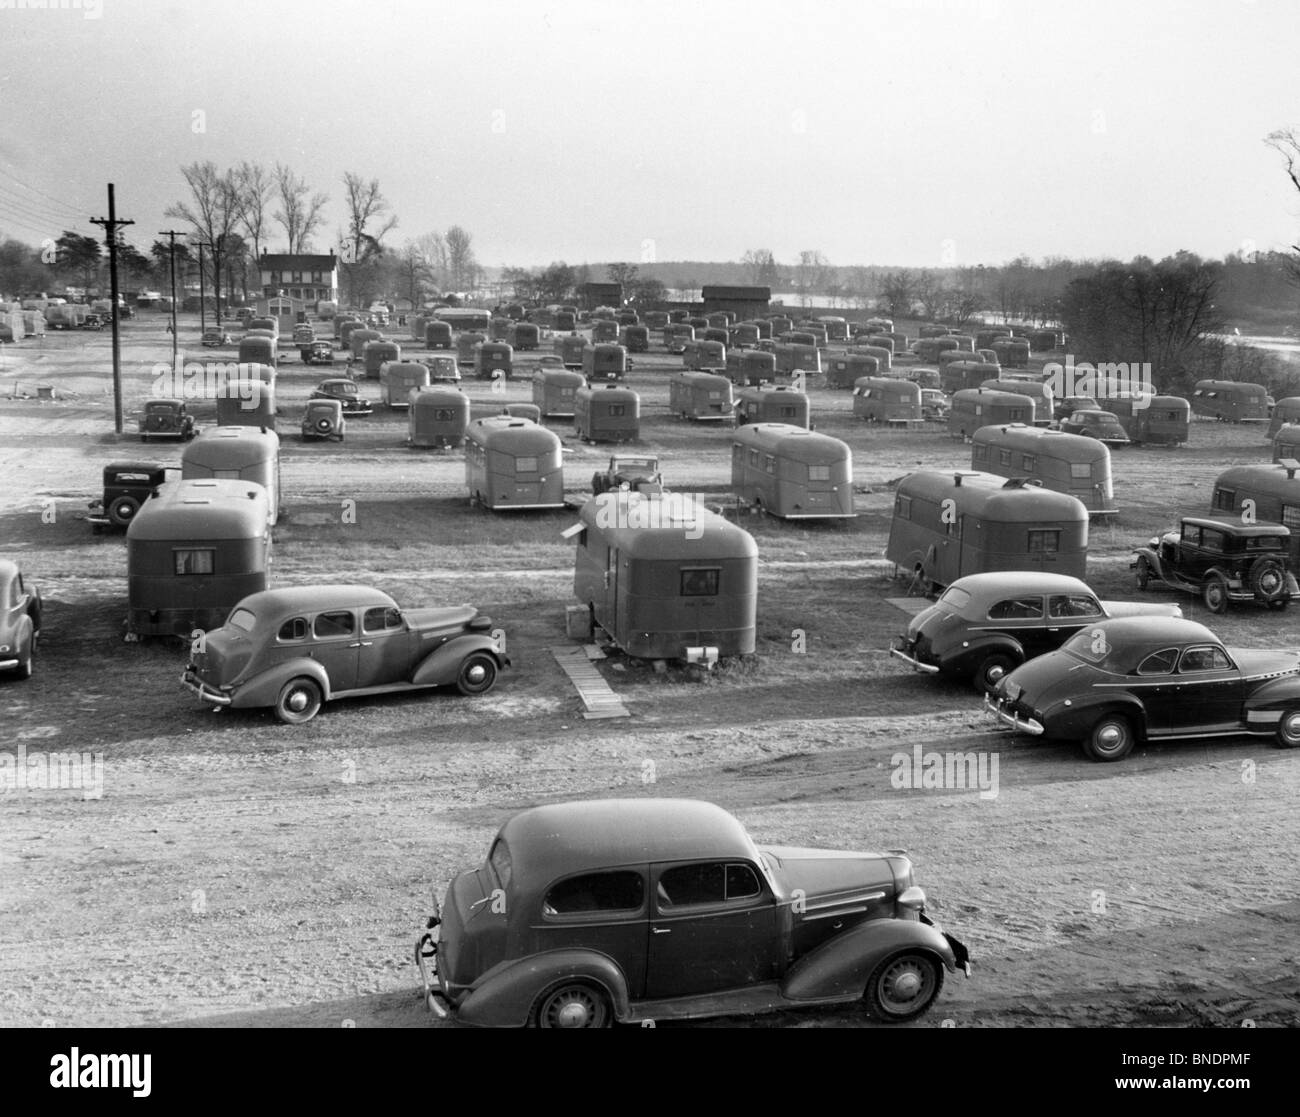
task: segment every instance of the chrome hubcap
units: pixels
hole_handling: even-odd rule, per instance
[[[1284,733],[1289,737],[1296,738],[1300,738],[1300,711],[1289,713],[1284,719],[1283,726]]]
[[[567,1000],[556,1008],[553,1013],[554,1026],[562,1028],[583,1028],[589,1025],[591,1018],[591,1012],[589,1004],[578,995],[574,995],[574,999]]]
[[[1112,748],[1122,742],[1124,738],[1124,732],[1120,727],[1113,725],[1107,725],[1098,733],[1098,741],[1103,747]]]
[[[301,712],[308,707],[308,696],[303,690],[295,690],[290,696],[288,702],[289,708],[295,712]]]
[[[467,674],[467,679],[472,683],[478,684],[485,680],[487,673],[485,668],[481,665],[476,664],[470,668]]]

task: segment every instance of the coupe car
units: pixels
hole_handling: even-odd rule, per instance
[[[912,863],[900,849],[877,853],[756,845],[737,819],[713,804],[691,800],[619,799],[544,805],[515,815],[500,829],[481,866],[457,875],[416,939],[415,954],[429,1008],[438,1016],[484,1026],[599,1027],[621,1022],[755,1013],[802,1006],[863,1002],[873,1015],[886,1022],[910,1021],[924,1014],[940,992],[946,972],[969,971],[968,949],[927,918],[925,893],[914,884]]]
[[[1114,413],[1094,408],[1077,408],[1059,423],[1059,429],[1064,432],[1092,437],[1113,448],[1121,448],[1128,445],[1130,440],[1118,418]]]
[[[260,591],[243,599],[234,607],[224,625],[197,639],[181,682],[207,704],[236,708],[272,707],[281,721],[295,725],[311,720],[327,700],[453,685],[464,695],[481,695],[493,688],[500,670],[511,662],[502,650],[502,634],[473,606],[400,609],[388,595],[370,587],[354,585],[318,585]]]
[[[1271,735],[1281,747],[1300,747],[1300,652],[1268,649],[1228,649],[1207,627],[1187,619],[1127,618],[1088,625],[1057,650],[1032,660],[1006,675],[984,702],[1000,722],[1018,732],[1049,739],[1078,740],[1091,760],[1116,762],[1128,755],[1137,744],[1154,740],[1247,735]]]
[[[29,679],[33,673],[34,658],[41,629],[42,603],[39,590],[25,582],[17,562],[0,558],[0,672],[12,672],[20,679]]]
[[[1027,571],[974,574],[955,580],[935,603],[915,615],[889,652],[923,673],[973,679],[977,688],[992,693],[1004,675],[1029,659],[1055,649],[1080,630],[1099,621],[1128,616],[1181,617],[1183,612],[1175,605],[1100,601],[1089,587],[1077,578],[1052,573]]]

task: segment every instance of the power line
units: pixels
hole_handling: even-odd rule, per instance
[[[0,186],[0,203],[13,206],[24,211],[29,215],[36,216],[51,223],[65,223],[77,220],[85,220],[79,215],[65,214],[54,210],[43,208],[39,205],[31,202],[11,191],[7,191],[1,183]]]
[[[84,212],[82,208],[62,201],[45,192],[33,187],[8,171],[0,167],[0,173],[4,174],[13,181],[45,199],[78,215]]]

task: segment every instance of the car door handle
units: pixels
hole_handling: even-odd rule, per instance
[[[653,928],[653,934],[664,934],[671,933],[671,929],[667,928]]]
[[[351,648],[356,648],[369,646],[373,646],[373,641],[361,641],[363,642],[358,642],[347,645]]]

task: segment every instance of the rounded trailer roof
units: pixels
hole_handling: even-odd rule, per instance
[[[640,398],[637,392],[629,387],[613,384],[602,386],[584,385],[577,390],[575,398],[594,402],[600,400],[613,404],[633,402],[639,404]]]
[[[1004,425],[994,424],[978,428],[972,436],[972,441],[1038,453],[1049,452],[1074,461],[1109,459],[1110,453],[1106,445],[1093,437],[1017,423]]]
[[[268,494],[262,485],[247,480],[204,478],[173,481],[159,486],[154,495],[143,503],[128,527],[127,539],[165,541],[243,539],[260,537],[268,534]]]
[[[277,434],[265,428],[241,425],[212,427],[202,431],[183,449],[181,457],[182,468],[189,463],[210,468],[232,468],[240,464],[255,464],[277,457],[281,442]]]
[[[572,370],[555,368],[541,368],[534,374],[533,380],[539,383],[564,386],[575,386],[580,387],[586,385],[586,378],[580,373]]]
[[[553,804],[527,809],[508,820],[498,833],[510,850],[513,880],[532,890],[544,889],[560,876],[600,869],[676,860],[717,859],[757,860],[757,849],[739,821],[718,806],[703,801],[658,799],[615,799]]]
[[[735,430],[732,437],[735,442],[755,448],[768,450],[806,462],[836,462],[851,460],[851,449],[846,443],[833,437],[790,424],[771,422],[745,424]]]
[[[604,538],[633,558],[714,561],[726,559],[757,559],[757,544],[749,533],[686,496],[672,493],[650,494],[621,490],[599,494],[582,505],[579,515],[584,524],[600,532]]]
[[[553,432],[528,418],[504,415],[481,418],[470,423],[467,434],[470,439],[484,446],[510,450],[516,454],[543,453],[560,450],[560,438]]]
[[[672,374],[671,379],[676,379],[688,385],[706,387],[725,387],[730,388],[732,382],[726,376],[697,370],[685,370]]]
[[[938,503],[947,498],[955,499],[964,512],[999,520],[1019,522],[1060,521],[1089,522],[1089,511],[1077,497],[983,472],[959,470],[955,471],[919,471],[905,476],[899,483],[896,493]]]
[[[412,389],[411,404],[418,409],[453,406],[469,409],[470,403],[469,397],[458,388],[431,386],[418,389]]]

